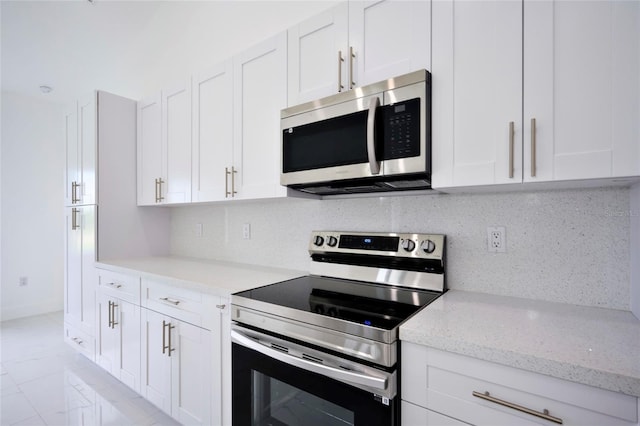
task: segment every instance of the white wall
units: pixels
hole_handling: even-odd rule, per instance
[[[63,196],[64,134],[62,106],[27,97],[2,93],[2,100],[1,213],[2,246],[1,298],[0,307],[2,320],[59,310],[63,308],[63,255],[64,223]],[[20,276],[28,277],[28,285],[21,288],[18,284]]]
[[[629,188],[600,189],[468,195],[458,194],[336,200],[276,200],[174,208],[172,214],[171,240],[173,254],[307,270],[309,263],[307,249],[310,230],[390,231],[443,233],[447,235],[447,276],[449,288],[601,307],[630,310],[630,253]],[[487,253],[486,230],[487,226],[506,226],[507,254]],[[242,223],[251,223],[251,240],[242,240]],[[203,223],[204,233],[202,239],[195,236],[196,223]]]
[[[630,252],[631,266],[631,309],[635,316],[640,319],[640,184],[635,184],[630,191],[630,208],[628,212],[630,217],[631,250]]]

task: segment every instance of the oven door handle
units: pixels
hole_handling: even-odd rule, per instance
[[[387,378],[376,377],[352,371],[340,369],[324,365],[293,356],[266,346],[252,339],[237,331],[232,330],[231,335],[232,341],[236,343],[293,366],[329,377],[344,383],[351,383],[382,390],[386,390],[388,382]]]

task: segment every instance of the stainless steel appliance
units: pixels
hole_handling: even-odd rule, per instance
[[[425,189],[430,188],[431,170],[431,79],[428,71],[421,70],[398,77],[333,95],[329,97],[285,109],[281,113],[282,157],[281,184],[305,192],[322,195]]]
[[[314,231],[311,236],[309,251],[312,259],[310,275],[234,294],[231,299],[232,331],[232,413],[234,425],[399,425],[400,413],[399,379],[400,363],[399,327],[404,321],[437,298],[446,290],[445,271],[445,236],[428,234],[325,232]]]

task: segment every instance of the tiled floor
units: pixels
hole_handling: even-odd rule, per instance
[[[177,425],[175,421],[96,365],[77,353],[63,341],[63,319],[62,312],[0,322],[0,365],[1,391],[0,426],[23,425]]]

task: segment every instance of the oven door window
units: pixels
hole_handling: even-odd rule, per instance
[[[394,425],[397,414],[397,397],[385,405],[371,393],[309,371],[294,367],[234,343],[233,348],[232,416],[234,425],[244,425],[261,426],[265,425],[312,426],[352,425],[356,426],[373,425]]]

